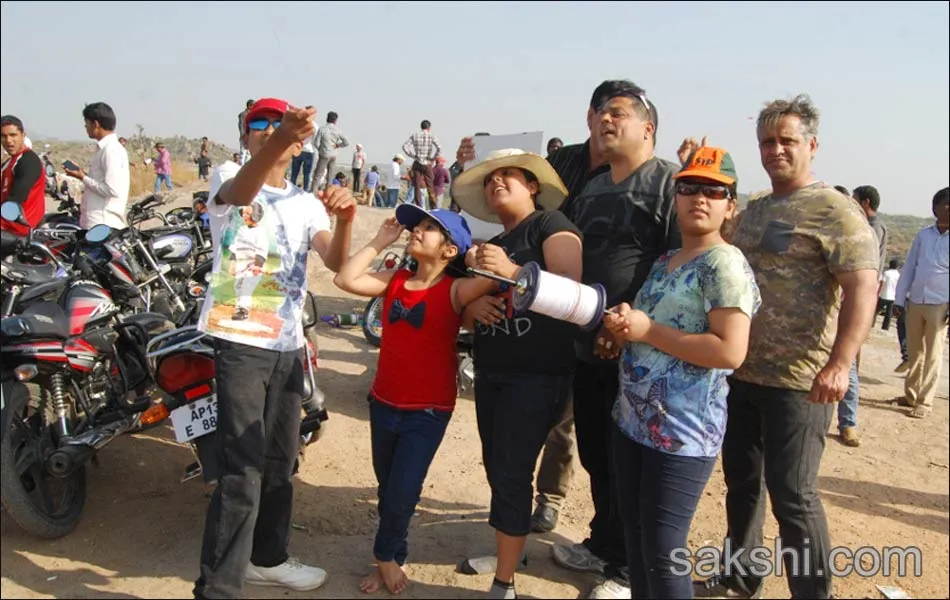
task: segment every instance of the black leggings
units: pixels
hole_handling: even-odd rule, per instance
[[[512,537],[525,536],[529,534],[533,497],[533,476],[538,457],[550,431],[561,415],[568,400],[572,379],[570,375],[524,374],[508,374],[477,372],[475,382],[477,424],[482,444],[483,461],[492,493],[489,524],[497,530]]]

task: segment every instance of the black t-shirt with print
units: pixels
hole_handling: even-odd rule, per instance
[[[578,330],[574,325],[531,312],[525,312],[491,326],[476,323],[474,341],[475,366],[477,370],[498,373],[526,372],[563,374],[573,371],[576,360],[573,340]],[[580,230],[559,211],[544,211],[538,210],[509,232],[497,236],[488,242],[502,247],[514,263],[522,266],[529,262],[537,262],[542,269],[547,269],[543,254],[543,244],[546,239],[559,232],[570,232],[580,236]],[[508,297],[509,293],[499,292],[499,296]]]
[[[609,172],[597,176],[587,184],[580,195],[562,209],[571,222],[577,225],[584,235],[583,258],[583,282],[589,285],[600,283],[605,287],[607,308],[623,302],[632,303],[646,279],[655,260],[669,250],[681,247],[681,238],[675,211],[674,175],[680,170],[674,163],[653,157],[622,182],[614,183]],[[603,362],[592,355],[595,331],[578,336],[577,357],[587,362]]]

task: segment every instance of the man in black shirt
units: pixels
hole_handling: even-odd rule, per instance
[[[606,287],[608,306],[633,300],[657,257],[680,244],[673,206],[674,197],[672,176],[680,169],[677,165],[654,157],[658,114],[643,89],[628,81],[605,81],[594,91],[588,112],[588,126],[592,137],[584,143],[561,148],[547,157],[570,192],[561,209],[584,233],[584,284],[601,283]],[[631,594],[622,523],[613,502],[610,450],[611,411],[618,391],[617,347],[605,334],[579,336],[577,346],[578,364],[573,388],[575,421],[580,461],[591,477],[591,492],[595,508],[590,537],[579,544],[553,546],[554,559],[561,565],[579,571],[603,572],[604,577],[591,592],[592,597],[630,598]],[[474,159],[474,143],[467,137],[458,149],[457,166]]]
[[[610,166],[610,172],[596,176],[579,195],[567,201],[561,210],[580,228],[584,236],[583,283],[599,283],[605,286],[608,306],[632,301],[643,284],[654,261],[667,250],[680,246],[680,236],[675,219],[673,175],[680,169],[674,163],[656,158],[654,154],[658,115],[643,89],[628,81],[609,81],[599,87],[590,132]],[[616,509],[612,485],[612,461],[608,440],[612,420],[611,413],[618,391],[618,363],[619,345],[603,332],[577,336],[578,363],[574,383],[574,413],[579,456],[591,479],[591,492],[595,508],[590,537],[581,544],[553,546],[555,561],[568,568],[593,568],[602,560],[605,578],[599,585],[598,597],[631,597],[622,522]]]

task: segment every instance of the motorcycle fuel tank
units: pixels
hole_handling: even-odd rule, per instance
[[[69,335],[78,335],[90,328],[106,321],[120,310],[115,305],[111,296],[107,291],[93,282],[79,281],[72,285],[65,295],[63,308],[69,319]]]
[[[193,246],[193,242],[190,236],[178,233],[174,233],[155,238],[152,240],[151,244],[154,255],[158,260],[183,260],[188,258],[191,253]]]

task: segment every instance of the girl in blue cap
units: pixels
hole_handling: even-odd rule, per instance
[[[469,250],[472,238],[464,218],[449,210],[426,211],[411,204],[404,204],[381,227],[376,237],[341,268],[333,283],[345,291],[367,297],[383,296],[383,332],[376,375],[369,397],[373,465],[378,483],[378,512],[380,518],[373,549],[378,569],[362,580],[359,588],[365,593],[376,593],[383,585],[393,594],[401,593],[409,583],[403,568],[408,555],[407,536],[409,524],[421,494],[424,481],[455,407],[458,363],[456,344],[463,310],[468,303],[496,288],[494,281],[480,278],[454,278],[445,271],[450,264]],[[399,239],[404,230],[411,231],[407,251],[419,263],[415,272],[407,269],[366,272],[377,255]]]

